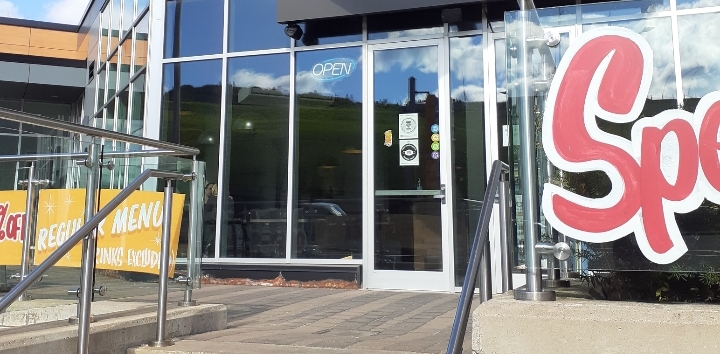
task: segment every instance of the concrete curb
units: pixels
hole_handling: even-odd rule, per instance
[[[128,348],[136,347],[155,339],[156,325],[156,309],[153,307],[139,314],[124,315],[120,313],[97,316],[97,322],[91,324],[91,330],[89,352],[95,354],[125,354]],[[77,326],[58,321],[32,326],[23,327],[26,331],[7,330],[0,332],[0,354],[31,354],[42,353],[65,354],[77,353]],[[223,305],[213,305],[209,304],[192,307],[173,307],[168,310],[167,318],[168,338],[173,338],[223,329],[227,328],[227,308]]]
[[[706,304],[661,304],[605,301],[574,298],[560,298],[554,302],[515,301],[511,294],[496,295],[492,300],[482,304],[473,312],[472,333],[472,350],[479,353],[519,353],[523,352],[546,353],[560,352],[567,353],[720,353],[720,341],[716,338],[720,330],[720,307]]]
[[[132,349],[128,349],[127,354],[269,354],[273,353],[294,354],[335,354],[339,353],[348,354],[416,354],[416,352],[402,351],[375,350],[357,349],[335,348],[308,347],[300,346],[266,344],[254,343],[241,343],[237,342],[225,343],[220,343],[201,341],[184,340],[176,343],[172,346],[164,348],[154,348],[144,347]]]

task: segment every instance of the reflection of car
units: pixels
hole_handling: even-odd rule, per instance
[[[297,217],[327,216],[347,216],[344,210],[338,205],[333,203],[323,202],[312,202],[310,203],[300,203],[302,214]]]

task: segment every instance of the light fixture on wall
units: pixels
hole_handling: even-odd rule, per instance
[[[215,136],[209,132],[205,131],[200,134],[200,135],[197,140],[198,145],[213,145],[217,143],[217,140]]]

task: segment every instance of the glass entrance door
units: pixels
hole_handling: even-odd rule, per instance
[[[440,40],[369,46],[368,95],[372,103],[368,106],[367,149],[369,158],[367,171],[368,195],[366,199],[372,201],[366,210],[373,217],[368,226],[370,254],[368,288],[449,291],[451,259],[449,255],[451,228],[449,213],[452,189],[450,185],[450,136],[446,87],[445,63],[442,57],[442,44]]]

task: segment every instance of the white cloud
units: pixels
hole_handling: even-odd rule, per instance
[[[61,23],[75,25],[79,24],[80,21],[88,4],[88,0],[54,0],[42,6],[45,12],[43,20],[48,22]]]
[[[483,73],[483,49],[482,42],[473,44],[473,37],[471,37],[453,39],[451,43],[450,55],[451,65],[454,75],[459,80],[478,80],[482,85]]]
[[[465,86],[461,86],[453,89],[451,93],[451,98],[467,102],[484,102],[484,88],[480,86],[476,85],[467,85]]]
[[[11,2],[7,0],[0,0],[0,17],[19,18],[23,18],[23,17],[20,13],[18,8]]]
[[[437,73],[437,47],[417,47],[417,48],[394,50],[383,50],[375,52],[375,72],[390,72],[393,66],[398,65],[402,72],[412,67],[426,74],[433,73]]]
[[[257,87],[265,89],[277,89],[285,92],[289,92],[289,87],[290,79],[289,75],[285,75],[277,77],[268,73],[261,73],[246,69],[241,69],[234,73],[231,80],[234,85],[240,87]],[[327,95],[332,95],[331,87],[333,83],[320,82],[314,79],[311,72],[307,71],[302,71],[297,74],[296,85],[296,89],[298,93],[317,93]]]

